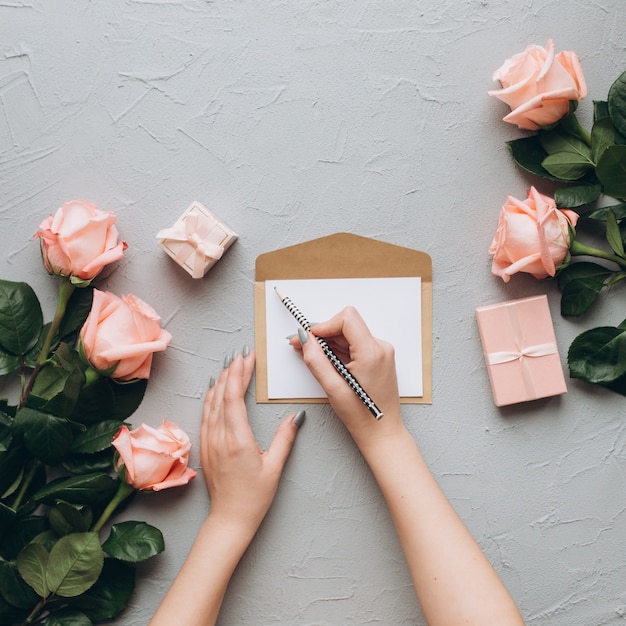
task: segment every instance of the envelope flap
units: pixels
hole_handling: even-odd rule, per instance
[[[430,256],[423,252],[344,232],[334,234],[260,255],[256,262],[256,280],[260,281],[280,279],[386,277],[419,276],[426,282],[432,282],[432,262]]]

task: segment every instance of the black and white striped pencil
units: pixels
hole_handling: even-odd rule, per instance
[[[324,339],[319,337],[315,337],[320,345],[324,353],[333,366],[363,403],[369,410],[375,419],[380,419],[383,414],[358,381],[350,372]],[[290,298],[284,295],[274,286],[275,293],[288,310],[302,327],[307,332],[311,330],[311,326],[308,320],[296,306]]]

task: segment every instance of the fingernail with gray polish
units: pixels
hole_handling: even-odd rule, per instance
[[[306,332],[303,328],[298,328],[298,335],[301,343],[304,344],[308,341],[308,336]]]
[[[214,386],[216,382],[214,377],[212,376],[211,375],[209,382],[209,388],[215,387]]]
[[[248,346],[246,345],[245,344],[242,350],[242,355],[245,359],[248,356],[250,352]]]
[[[292,333],[294,334],[289,335],[286,337],[287,341],[289,341],[296,336],[296,333]]]
[[[232,354],[231,355],[230,360],[232,363],[235,359],[238,353],[236,350],[233,350]]]
[[[300,410],[295,416],[293,420],[293,424],[298,428],[300,428],[300,427],[304,421],[306,416],[306,412],[304,410]]]
[[[231,360],[229,356],[226,356],[224,360],[224,369],[228,368],[230,366]]]

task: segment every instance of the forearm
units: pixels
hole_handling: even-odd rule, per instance
[[[497,624],[501,626],[511,624],[524,624],[517,609],[500,579],[434,480],[409,432],[404,427],[396,434],[361,448],[385,497],[400,540],[420,603],[429,624]]]
[[[254,535],[250,529],[226,525],[218,522],[209,516],[200,529],[188,556],[169,590],[150,623],[150,626],[169,626],[173,624],[185,624],[185,626],[208,626],[215,623],[231,576]]]

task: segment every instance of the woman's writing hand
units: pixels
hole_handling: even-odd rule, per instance
[[[294,348],[302,351],[303,360],[325,391],[333,408],[346,426],[361,449],[368,446],[383,437],[397,434],[403,427],[400,415],[400,408],[393,346],[374,337],[356,309],[347,307],[328,321],[314,325],[308,334],[300,333],[290,340]],[[325,355],[315,337],[323,338],[342,361],[384,414],[379,421],[375,420],[367,408],[336,370]]]

